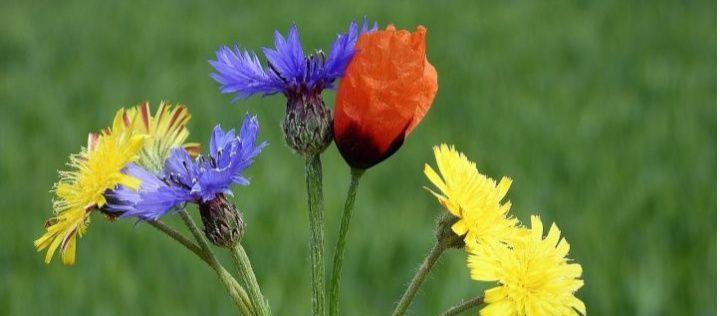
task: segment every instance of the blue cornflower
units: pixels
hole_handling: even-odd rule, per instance
[[[256,94],[270,95],[278,93],[291,94],[311,94],[318,93],[327,88],[333,88],[334,81],[343,75],[344,71],[354,54],[354,46],[360,34],[368,31],[367,20],[359,27],[357,23],[353,21],[350,25],[347,32],[338,34],[327,57],[321,50],[306,56],[301,44],[297,26],[293,23],[286,38],[277,30],[274,35],[275,49],[263,48],[263,52],[267,60],[267,67],[263,67],[256,53],[244,49],[242,50],[236,45],[232,48],[223,45],[216,53],[217,59],[209,62],[217,72],[210,75],[218,82],[222,93],[236,93],[235,101]],[[377,29],[376,25],[371,31]]]
[[[221,92],[236,94],[233,102],[257,94],[268,95],[283,93],[288,98],[286,115],[283,124],[286,142],[296,151],[302,154],[317,154],[326,148],[332,137],[332,118],[321,97],[322,90],[334,88],[334,82],[343,75],[346,68],[355,53],[355,45],[361,33],[377,30],[377,24],[370,30],[365,19],[361,26],[352,21],[346,33],[338,34],[327,56],[322,50],[306,55],[301,44],[297,26],[293,24],[285,38],[280,32],[275,31],[274,48],[262,48],[268,66],[263,66],[256,53],[240,48],[236,45],[232,48],[223,45],[216,53],[217,59],[209,61],[216,72],[210,76],[219,83]]]
[[[237,136],[235,130],[223,131],[219,125],[215,127],[210,138],[208,155],[193,159],[185,149],[179,147],[172,149],[159,174],[154,174],[134,164],[130,164],[125,168],[125,173],[141,180],[140,188],[136,191],[121,187],[107,193],[106,212],[123,217],[134,217],[144,220],[156,220],[163,215],[187,202],[199,204],[201,207],[218,199],[224,200],[223,194],[232,195],[231,184],[248,185],[250,181],[242,175],[267,143],[256,144],[259,124],[256,118],[247,115]]]

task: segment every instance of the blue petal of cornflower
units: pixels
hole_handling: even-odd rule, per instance
[[[276,75],[285,82],[287,86],[299,86],[305,79],[307,70],[305,57],[300,40],[297,25],[293,24],[288,33],[286,40],[279,31],[275,31],[274,37],[275,49],[263,48],[263,52],[267,59],[269,64],[277,71]],[[271,68],[270,72],[275,73]]]
[[[185,149],[180,147],[174,147],[170,152],[167,159],[166,159],[163,171],[163,175],[166,181],[175,185],[189,189],[197,182],[199,171],[196,162],[193,160]]]
[[[231,194],[230,187],[232,183],[232,175],[231,170],[227,167],[223,168],[208,168],[210,169],[201,168],[202,172],[199,176],[198,181],[191,190],[191,193],[199,200],[206,202],[213,199],[219,194]]]
[[[212,78],[219,83],[222,93],[235,93],[237,95],[233,102],[259,93],[269,95],[281,92],[285,89],[285,83],[273,73],[269,73],[264,69],[255,53],[250,53],[246,50],[242,51],[236,46],[232,49],[223,45],[216,53],[217,60],[210,60],[209,62],[217,73],[210,74]]]
[[[173,210],[184,203],[192,201],[193,199],[188,191],[182,188],[165,185],[152,190],[145,190],[139,191],[140,199],[135,205],[134,210],[125,213],[120,217],[134,217],[145,220],[155,220]]]
[[[235,155],[233,157],[232,171],[233,175],[233,183],[240,185],[246,185],[250,182],[242,176],[242,172],[250,166],[256,157],[267,144],[266,140],[256,146],[258,131],[259,133],[259,123],[256,117],[252,116],[246,115],[245,119],[241,128],[241,134],[239,138],[239,145]]]
[[[133,190],[123,186],[118,186],[116,189],[106,192],[105,195],[107,202],[104,207],[108,211],[111,213],[123,213],[134,210],[136,202],[139,202],[140,198],[138,191],[142,188],[155,185],[155,181],[159,181],[156,176],[135,164],[130,162],[122,171],[125,174],[140,180],[141,184],[140,188],[137,190]]]
[[[219,155],[222,151],[227,150],[226,147],[229,144],[235,139],[235,131],[231,130],[226,133],[221,129],[220,125],[216,125],[213,130],[209,143],[209,154],[214,157]]]
[[[216,146],[221,148],[213,152],[207,157],[198,158],[198,176],[197,181],[192,187],[191,192],[204,201],[208,201],[220,193],[231,194],[229,187],[233,184],[244,185],[250,184],[248,180],[242,176],[243,171],[251,165],[254,159],[267,144],[266,142],[256,145],[257,137],[259,130],[259,122],[255,116],[246,115],[240,130],[240,134],[231,140],[225,136],[230,135],[235,135],[234,130],[224,133],[218,125],[211,137],[211,145],[214,141]]]
[[[140,180],[141,184],[137,191],[132,190],[122,186],[106,194],[108,201],[106,208],[112,213],[123,213],[119,216],[123,218],[130,217],[134,217],[140,219],[153,221],[182,204],[191,200],[189,191],[179,188],[169,186],[155,175],[148,171],[134,164],[130,164],[125,168],[124,173]]]
[[[345,69],[352,58],[355,44],[360,34],[377,29],[377,24],[368,31],[367,22],[364,18],[361,28],[354,22],[350,23],[347,33],[339,34],[331,47],[329,56],[327,58],[321,53],[305,55],[301,43],[297,26],[293,23],[286,37],[276,30],[274,38],[274,48],[263,48],[263,52],[267,60],[268,67],[263,67],[255,54],[245,50],[241,51],[236,45],[234,49],[222,46],[217,53],[217,60],[210,62],[216,72],[210,76],[220,84],[221,93],[233,93],[237,95],[232,102],[257,94],[269,95],[281,92],[291,95],[318,93],[327,88],[334,88],[333,83],[344,74]]]

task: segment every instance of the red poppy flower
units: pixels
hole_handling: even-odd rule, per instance
[[[437,74],[435,68],[426,59],[426,29],[420,25],[414,33],[404,30],[396,30],[391,24],[386,30],[366,33],[360,37],[355,47],[356,53],[346,70],[338,89],[334,117],[334,136],[337,147],[348,164],[353,168],[366,169],[386,159],[399,149],[405,139],[420,122],[429,109],[437,91]]]

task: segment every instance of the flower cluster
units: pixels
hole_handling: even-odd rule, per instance
[[[360,35],[376,28],[369,29],[366,20],[360,26],[352,21],[346,33],[338,34],[327,56],[323,51],[319,50],[312,54],[306,55],[303,50],[297,26],[293,25],[285,38],[280,32],[275,32],[275,49],[265,48],[263,52],[267,61],[267,67],[263,67],[256,53],[241,50],[236,44],[232,49],[226,46],[221,47],[216,54],[217,59],[209,62],[217,72],[210,76],[219,83],[221,93],[236,93],[234,101],[257,94],[268,95],[283,93],[287,99],[286,115],[283,121],[283,127],[286,143],[296,152],[303,155],[319,154],[328,146],[332,139],[332,120],[329,109],[324,104],[321,94],[324,89],[334,88],[334,82],[344,74],[345,69],[355,53],[355,45]]]
[[[256,144],[259,125],[257,119],[247,115],[237,136],[233,129],[226,132],[218,125],[214,129],[209,141],[209,152],[207,156],[200,155],[194,160],[185,148],[173,147],[164,163],[164,167],[161,171],[154,173],[130,163],[125,171],[128,175],[141,179],[142,183],[136,190],[123,186],[108,192],[108,203],[106,208],[108,212],[117,214],[121,217],[134,217],[145,220],[156,220],[170,211],[187,202],[199,204],[207,203],[221,195],[231,194],[230,185],[248,185],[249,181],[242,175],[267,143]]]
[[[553,223],[546,237],[543,237],[543,226],[539,216],[532,216],[530,229],[521,226],[518,220],[509,216],[510,202],[502,202],[512,181],[504,176],[498,183],[477,171],[476,165],[453,147],[444,144],[434,148],[436,160],[440,175],[429,166],[425,165],[425,174],[441,193],[432,192],[441,204],[456,220],[451,229],[456,234],[464,238],[471,278],[475,280],[497,282],[497,286],[485,292],[485,302],[489,304],[481,310],[480,315],[495,316],[509,315],[518,316],[573,315],[586,314],[585,305],[573,294],[584,284],[581,279],[582,267],[568,259],[569,243],[560,237],[560,230]]]
[[[281,93],[288,99],[282,125],[286,143],[297,153],[305,157],[310,231],[310,264],[312,271],[313,315],[325,315],[325,276],[322,169],[319,156],[333,140],[350,169],[351,179],[333,259],[332,281],[328,288],[330,316],[339,316],[339,293],[344,249],[360,176],[395,153],[430,110],[438,90],[437,72],[426,56],[426,29],[419,25],[414,32],[396,29],[392,24],[383,30],[364,22],[350,24],[346,32],[338,34],[327,55],[320,50],[307,55],[303,50],[297,26],[293,24],[286,36],[275,31],[274,48],[263,48],[265,66],[256,53],[237,47],[221,46],[210,63],[214,70],[211,77],[219,83],[221,92],[236,95],[232,102],[258,94],[266,96]],[[182,244],[210,265],[220,278],[241,312],[248,315],[270,315],[269,305],[263,296],[241,243],[245,225],[240,213],[227,196],[233,194],[232,187],[250,185],[245,173],[268,143],[258,140],[259,123],[256,117],[246,114],[239,129],[224,130],[218,125],[211,131],[206,154],[201,154],[198,143],[185,143],[190,133],[186,127],[191,117],[185,106],[162,103],[153,116],[148,102],[117,112],[110,127],[88,137],[88,145],[70,158],[69,171],[62,171],[54,189],[54,216],[46,222],[44,234],[34,242],[38,251],[47,249],[44,262],[49,263],[58,249],[64,265],[74,264],[77,239],[85,234],[92,213],[99,211],[109,219],[132,218],[152,225]],[[470,302],[486,303],[479,313],[486,316],[537,316],[586,314],[585,304],[574,295],[583,285],[581,265],[568,258],[570,247],[553,222],[546,234],[540,216],[532,216],[529,229],[510,214],[511,204],[506,198],[513,180],[504,176],[497,181],[479,172],[475,163],[453,147],[443,144],[434,148],[436,167],[425,164],[424,173],[435,188],[427,188],[444,209],[436,234],[438,240],[400,300],[393,315],[404,315],[435,262],[446,249],[465,248],[470,279],[494,283],[483,296]],[[224,268],[211,251],[208,241],[232,252],[241,278],[239,283]],[[163,215],[179,212],[197,244],[159,220]],[[196,204],[203,224],[205,238],[184,209],[187,204]],[[333,115],[323,101],[322,92],[335,87],[340,79]],[[461,306],[445,314],[463,310]]]
[[[98,134],[90,134],[87,147],[83,148],[80,153],[70,157],[69,165],[73,169],[60,172],[60,180],[55,186],[54,216],[46,224],[46,232],[34,242],[38,250],[48,249],[45,261],[49,263],[55,251],[60,248],[63,264],[72,265],[75,261],[76,239],[85,234],[92,211],[99,210],[109,218],[123,217],[134,217],[142,220],[153,221],[182,204],[189,202],[202,204],[217,199],[224,201],[223,194],[232,194],[228,187],[233,184],[248,185],[249,181],[242,174],[250,165],[266,143],[255,145],[259,126],[256,118],[247,116],[238,136],[233,130],[225,132],[217,125],[210,139],[210,155],[198,157],[199,145],[195,143],[184,143],[189,135],[186,125],[190,118],[186,108],[181,105],[174,107],[162,102],[154,116],[150,114],[148,102],[135,107],[119,110],[116,114],[112,125]]]

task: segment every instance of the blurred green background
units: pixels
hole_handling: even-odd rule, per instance
[[[46,266],[32,246],[52,208],[49,190],[68,157],[86,142],[86,133],[108,126],[115,109],[148,100],[155,106],[161,99],[188,104],[192,114],[191,140],[205,142],[214,123],[237,127],[246,111],[260,115],[263,137],[272,142],[249,172],[254,185],[237,189],[235,199],[249,224],[245,242],[260,281],[276,315],[309,315],[309,268],[306,256],[307,222],[302,161],[284,146],[278,126],[285,109],[283,97],[253,98],[233,105],[210,78],[208,61],[220,45],[236,43],[252,48],[270,45],[273,29],[286,31],[292,21],[298,22],[305,48],[327,48],[337,32],[344,30],[350,20],[361,16],[407,29],[423,23],[428,29],[428,53],[439,74],[440,89],[431,112],[395,156],[366,173],[358,197],[346,258],[343,309],[349,315],[387,315],[433,240],[433,222],[440,211],[434,199],[421,188],[428,184],[421,166],[432,159],[431,146],[448,141],[467,153],[490,177],[511,176],[515,181],[509,194],[515,215],[527,222],[532,212],[558,224],[572,245],[571,256],[583,265],[586,285],[579,293],[591,315],[712,315],[716,309],[716,240],[715,3],[711,1],[506,1],[494,3],[474,1],[326,2],[297,1],[285,4],[226,2],[157,1],[3,1],[0,5],[0,171],[0,315],[219,315],[235,311],[215,275],[191,254],[149,226],[127,220],[110,223],[97,215],[78,247],[78,264],[66,268],[57,260]],[[481,294],[485,285],[470,280],[461,251],[445,254],[412,307],[413,315],[434,315],[463,299]],[[324,153],[328,255],[334,243],[349,172],[334,146]],[[334,96],[330,91],[324,98],[332,105]],[[179,226],[178,218],[168,217],[167,222]]]

